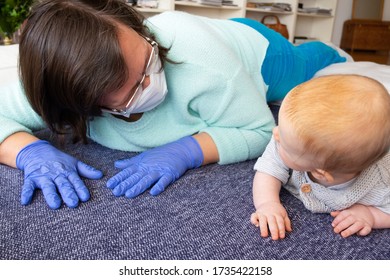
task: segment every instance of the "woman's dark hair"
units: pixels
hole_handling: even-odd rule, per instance
[[[90,118],[101,115],[99,103],[104,94],[120,89],[126,81],[128,76],[127,66],[122,55],[117,36],[118,23],[125,25],[135,30],[138,34],[156,39],[143,24],[144,17],[134,9],[121,0],[46,0],[37,2],[32,8],[22,33],[19,49],[19,66],[22,83],[27,97],[32,107],[42,118],[54,133],[61,134],[72,132],[74,141],[82,140],[87,142],[87,125]],[[162,62],[166,61],[168,49],[159,46],[159,51]]]

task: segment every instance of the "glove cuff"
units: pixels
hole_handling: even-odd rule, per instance
[[[204,160],[204,156],[201,148],[199,144],[196,139],[191,136],[187,136],[178,140],[178,142],[184,145],[189,154],[190,161],[190,168],[197,168],[201,166]]]
[[[50,145],[50,143],[44,140],[37,140],[37,141],[30,143],[20,150],[16,157],[16,167],[21,170],[25,170],[24,169],[25,164],[24,159],[27,157],[37,149],[34,148],[44,145]],[[40,155],[43,156],[45,155]]]

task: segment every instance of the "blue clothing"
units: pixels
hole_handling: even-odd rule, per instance
[[[269,41],[269,45],[261,70],[262,75],[265,82],[268,86],[267,95],[267,101],[275,101],[283,99],[286,94],[293,88],[299,84],[308,80],[313,77],[316,72],[325,67],[331,64],[341,62],[345,62],[346,58],[342,57],[332,48],[321,42],[309,42],[298,46],[294,46],[280,34],[269,28],[257,21],[247,18],[233,18],[232,20],[249,26],[255,29]]]

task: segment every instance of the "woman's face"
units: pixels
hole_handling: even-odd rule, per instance
[[[104,96],[101,102],[101,107],[109,108],[124,109],[134,94],[138,86],[146,87],[149,85],[150,81],[148,76],[145,77],[141,86],[140,83],[144,74],[146,66],[150,57],[152,51],[152,47],[145,39],[132,29],[119,24],[118,33],[119,44],[128,70],[128,76],[124,85],[118,90],[105,95]]]

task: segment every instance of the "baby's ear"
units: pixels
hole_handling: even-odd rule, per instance
[[[310,172],[312,176],[321,181],[324,182],[324,181],[330,183],[328,184],[332,184],[334,182],[334,178],[332,174],[322,169],[316,169]]]
[[[279,134],[279,127],[277,126],[273,128],[273,136],[276,142],[279,142],[280,141]]]

